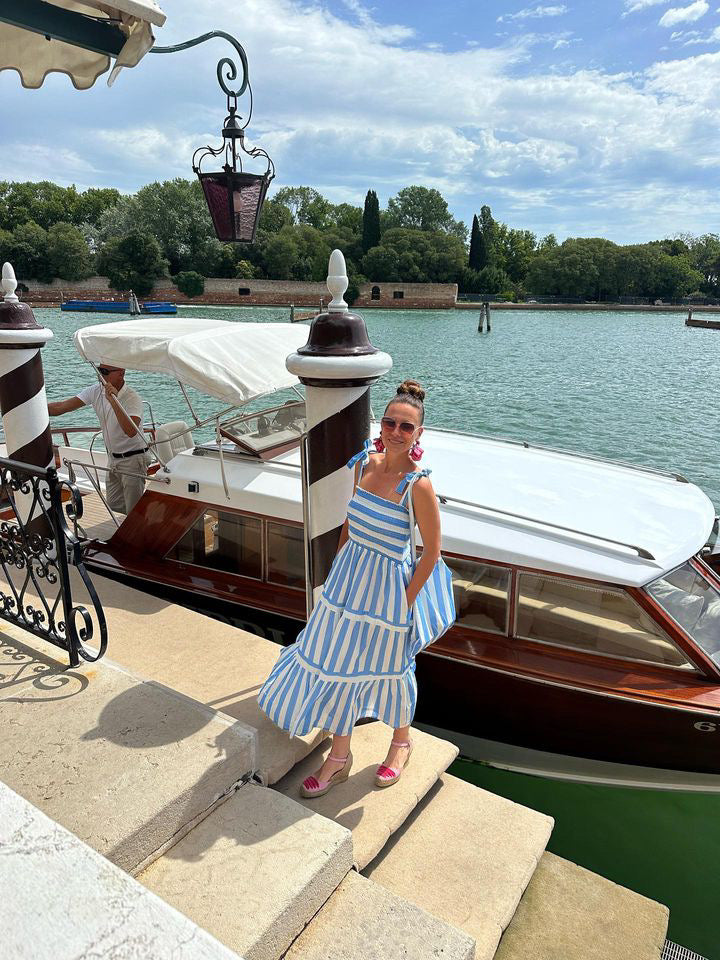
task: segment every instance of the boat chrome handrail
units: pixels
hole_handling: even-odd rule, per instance
[[[498,443],[519,446],[527,449],[543,451],[595,462],[621,466],[633,470],[671,479],[683,483],[690,483],[688,479],[679,473],[617,459],[598,456],[593,454],[519,440],[480,433],[469,433],[451,428],[443,427],[427,426],[434,432],[448,433],[473,438],[488,440]]]
[[[656,562],[656,558],[646,549],[635,545],[589,532],[568,527],[544,520],[461,499],[438,493],[437,498],[441,504],[455,503],[463,506],[485,511],[489,513],[501,515],[512,519],[534,524],[556,530],[561,532],[594,540],[635,551],[640,558]]]
[[[113,472],[113,468],[109,467],[105,467],[94,463],[90,464],[85,461],[63,458],[63,464],[68,467],[75,466],[81,467],[86,471],[95,471],[100,470],[107,473]],[[168,485],[172,482],[170,477],[159,477],[153,474],[142,474],[135,472],[127,471],[123,471],[124,476],[138,477],[146,481],[157,482],[164,483]]]

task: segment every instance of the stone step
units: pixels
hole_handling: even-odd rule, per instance
[[[446,922],[462,929],[476,940],[476,960],[489,960],[494,956],[503,931],[507,927],[544,851],[553,826],[552,818],[499,797],[445,773],[364,872],[366,876]]]
[[[62,650],[55,659],[52,646],[5,623],[0,630],[0,700],[4,727],[0,741],[0,768],[3,780],[24,798],[123,869],[132,872],[178,838],[256,768],[255,731],[157,683],[142,680],[104,662],[68,670]]]
[[[103,604],[108,623],[108,650],[106,658],[127,668],[137,675],[158,681],[253,727],[257,732],[257,774],[262,783],[275,783],[325,738],[321,731],[315,731],[305,737],[291,738],[277,727],[260,711],[255,698],[283,648],[269,640],[103,577],[92,574],[92,579]],[[76,573],[73,579],[73,590],[81,602],[86,593]]]
[[[475,947],[471,937],[355,872],[351,871],[318,914],[288,950],[284,960],[416,960],[473,960]]]
[[[355,866],[361,870],[379,853],[390,837],[402,824],[420,801],[457,756],[457,746],[413,728],[414,751],[411,760],[398,783],[389,788],[378,788],[373,784],[377,768],[385,758],[392,733],[382,722],[359,724],[354,730],[351,745],[354,761],[349,779],[318,799],[301,799],[298,789],[302,781],[321,766],[330,749],[329,743],[321,745],[275,785],[276,789],[321,814],[348,828],[352,833]]]
[[[660,960],[667,930],[669,912],[666,907],[546,851],[541,859],[513,918],[504,934],[496,955],[496,960],[633,960]]]
[[[0,782],[0,887],[3,891],[2,956],[8,960],[74,960],[93,957],[170,960],[237,960],[237,955],[169,906],[5,785]]]
[[[140,882],[247,960],[278,960],[349,872],[352,865],[352,840],[348,830],[269,788],[247,783],[139,876]]]

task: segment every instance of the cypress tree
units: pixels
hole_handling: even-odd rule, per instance
[[[468,263],[469,268],[478,271],[483,268],[480,259],[481,253],[480,249],[481,245],[481,235],[480,226],[476,213],[473,217]]]
[[[497,229],[496,223],[492,216],[490,206],[484,205],[481,207],[480,220],[480,237],[477,256],[478,260],[478,265],[477,270],[496,265]]]
[[[374,190],[369,190],[366,195],[363,214],[362,241],[362,247],[364,254],[371,248],[379,245],[380,239],[380,221],[379,204],[377,196]]]

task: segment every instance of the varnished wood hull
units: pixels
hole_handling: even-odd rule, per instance
[[[416,721],[454,733],[541,751],[635,766],[720,775],[720,711],[653,702],[626,692],[584,688],[580,683],[527,675],[486,662],[453,655],[453,647],[466,652],[468,647],[461,631],[451,630],[439,643],[418,657],[416,670],[419,692]],[[230,623],[281,645],[292,643],[305,623],[295,595],[291,600],[296,612],[292,617],[263,607],[263,599],[248,592],[232,599],[198,591],[196,583],[183,586],[132,575],[100,553],[99,560],[86,562],[92,571]]]

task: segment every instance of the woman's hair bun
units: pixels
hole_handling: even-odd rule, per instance
[[[405,380],[397,387],[396,394],[399,395],[406,395],[417,398],[421,402],[423,402],[426,394],[425,390],[416,380]]]

